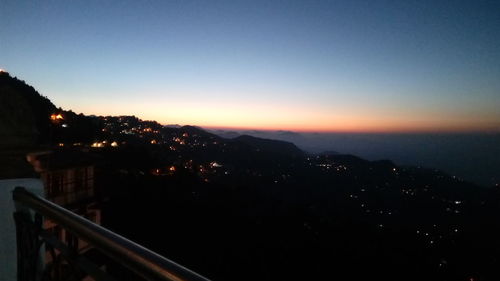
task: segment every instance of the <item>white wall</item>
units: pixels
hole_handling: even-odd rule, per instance
[[[27,179],[16,179],[0,180],[0,280],[5,281],[13,281],[17,280],[17,274],[16,276],[17,266],[16,233],[13,215],[15,207],[12,197],[12,192],[14,188],[20,186],[37,195],[43,196],[43,184],[41,180],[37,179],[25,178]]]

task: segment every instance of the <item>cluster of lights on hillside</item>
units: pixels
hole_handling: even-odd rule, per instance
[[[60,113],[55,113],[51,115],[50,118],[52,121],[63,120],[64,120],[64,118],[62,114]]]
[[[115,141],[109,142],[105,140],[106,141],[95,142],[91,144],[91,147],[96,148],[101,148],[110,146],[113,147],[118,147],[119,145],[119,143]]]

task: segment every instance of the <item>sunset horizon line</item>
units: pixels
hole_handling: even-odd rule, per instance
[[[363,126],[358,126],[358,129],[330,129],[308,128],[299,128],[288,126],[279,126],[275,127],[269,126],[247,125],[232,126],[230,125],[217,125],[194,123],[174,122],[162,121],[161,118],[151,118],[141,115],[133,113],[127,114],[119,114],[115,115],[111,114],[91,114],[80,112],[80,113],[88,116],[92,115],[105,117],[108,116],[134,116],[145,121],[153,121],[158,123],[163,126],[191,126],[209,130],[242,131],[250,131],[275,132],[280,131],[298,133],[311,133],[326,134],[330,133],[335,134],[500,134],[500,126],[479,126],[475,129],[471,129],[466,127],[455,126],[450,128],[441,127],[427,128],[423,127],[417,128],[401,128],[404,126],[383,129],[379,128],[360,128]]]

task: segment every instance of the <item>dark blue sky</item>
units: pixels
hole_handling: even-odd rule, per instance
[[[0,67],[25,80],[64,108],[91,114],[132,114],[166,123],[194,124],[206,126],[309,130],[352,131],[500,131],[500,1],[78,1],[0,1]]]

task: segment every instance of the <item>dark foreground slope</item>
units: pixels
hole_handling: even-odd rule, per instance
[[[274,280],[278,279],[305,280],[323,279],[327,276],[348,276],[350,280],[382,279],[389,280],[466,280],[471,277],[481,280],[496,280],[499,276],[497,270],[500,251],[498,240],[499,230],[498,216],[500,203],[498,190],[484,189],[454,179],[437,171],[414,168],[400,168],[388,161],[370,162],[350,156],[309,157],[299,160],[291,158],[273,162],[258,152],[244,149],[227,157],[217,159],[222,166],[205,172],[179,165],[175,173],[160,175],[124,175],[113,178],[116,189],[105,213],[109,226],[216,280]],[[120,167],[127,170],[126,163],[120,162]]]

